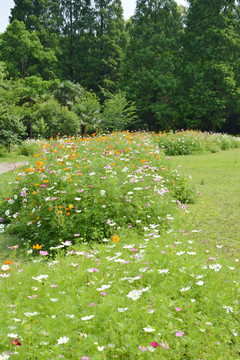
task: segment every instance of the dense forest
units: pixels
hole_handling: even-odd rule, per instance
[[[14,0],[14,6],[11,10],[10,23],[4,33],[0,34],[0,142],[15,141],[18,136],[41,137],[51,137],[58,133],[68,135],[84,134],[88,131],[119,129],[159,131],[182,128],[188,128],[212,131],[221,131],[236,134],[240,128],[240,2],[231,0],[188,0],[188,7],[179,6],[174,0],[137,0],[135,14],[128,21],[124,21],[121,0]]]

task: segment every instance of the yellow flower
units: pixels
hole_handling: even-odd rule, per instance
[[[118,235],[114,235],[113,234],[112,239],[114,243],[118,243],[119,241],[119,239]]]
[[[33,249],[39,250],[42,249],[42,245],[36,244],[38,245],[33,245]]]
[[[71,204],[67,207],[69,207],[69,209],[73,208],[73,205]]]

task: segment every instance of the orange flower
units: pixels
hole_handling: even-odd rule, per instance
[[[113,234],[112,239],[114,243],[118,243],[119,241],[119,239],[118,235],[114,235]]]
[[[66,215],[69,216],[70,216],[70,212],[67,212]]]
[[[33,245],[33,249],[39,250],[42,249],[42,245],[36,244],[38,245]]]
[[[12,261],[8,260],[4,263],[6,265],[14,263]]]

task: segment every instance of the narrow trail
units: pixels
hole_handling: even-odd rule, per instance
[[[0,163],[0,175],[9,171],[10,171],[19,166],[23,166],[28,164],[28,162],[18,162],[16,163]]]

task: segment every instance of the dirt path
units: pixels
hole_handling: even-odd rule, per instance
[[[15,168],[19,166],[23,166],[28,164],[28,162],[19,162],[15,163],[0,163],[0,175],[4,173],[14,169]]]

